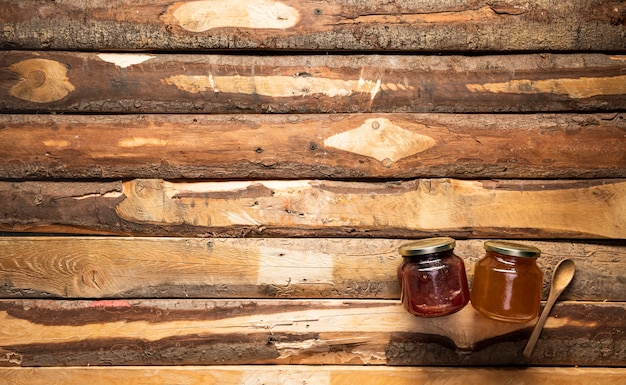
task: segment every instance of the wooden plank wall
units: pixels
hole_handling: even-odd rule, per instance
[[[86,1],[0,0],[0,363],[0,383],[201,384],[432,384],[619,384],[626,376],[626,5],[620,0],[520,1],[287,0],[195,1],[140,0]],[[486,239],[513,239],[540,247],[545,300],[551,271],[561,258],[573,258],[579,270],[557,304],[531,358],[520,354],[534,324],[509,324],[486,320],[470,307],[447,317],[420,319],[402,311],[395,271],[401,259],[397,249],[406,241],[437,235],[454,236],[470,280]]]

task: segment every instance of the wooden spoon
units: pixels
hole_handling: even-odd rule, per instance
[[[571,281],[575,273],[575,264],[573,260],[569,259],[564,259],[558,263],[553,272],[549,294],[546,304],[523,351],[523,355],[528,358],[532,353],[549,314],[553,306],[557,299]]]

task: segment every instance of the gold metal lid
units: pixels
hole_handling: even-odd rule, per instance
[[[486,250],[496,252],[505,255],[518,257],[535,258],[539,257],[541,252],[538,248],[531,246],[512,242],[504,241],[487,241],[483,244]]]
[[[449,237],[436,237],[432,238],[429,238],[416,241],[405,244],[400,247],[399,251],[402,256],[417,256],[431,254],[445,251],[453,249],[455,246],[455,240]]]

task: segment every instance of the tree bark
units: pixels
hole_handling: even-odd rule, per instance
[[[0,56],[0,109],[5,111],[34,112],[111,113],[270,113],[395,112],[501,112],[618,111],[626,109],[626,61],[624,56],[596,54],[569,54],[458,56],[337,55],[317,56],[239,56],[184,54],[133,54],[9,51]]]
[[[626,176],[626,154],[623,134],[626,129],[626,114],[565,114],[499,115],[431,114],[259,115],[240,116],[222,115],[0,115],[0,179],[93,179],[97,178],[230,179],[280,179],[286,176],[296,179],[354,179],[439,177],[475,178],[598,178]]]
[[[0,182],[0,201],[5,202],[0,217],[0,230],[18,232],[58,232],[106,234],[198,236],[334,236],[357,236],[420,237],[436,234],[446,234],[456,237],[550,238],[609,238],[624,239],[626,235],[625,197],[626,183],[623,179],[591,180],[494,180],[472,181],[442,178],[380,183],[293,180],[287,181],[173,182],[158,180],[134,180],[123,182],[24,182],[18,183]]]
[[[481,366],[506,366],[530,364],[595,366],[621,365],[625,358],[625,335],[617,332],[626,322],[626,303],[559,302],[553,310],[532,356],[527,359],[520,354],[534,323],[520,324],[504,323],[483,318],[469,306],[449,316],[434,318],[420,318],[407,313],[397,302],[365,300],[354,301],[338,300],[307,301],[289,300],[256,300],[226,301],[161,299],[157,300],[108,300],[96,301],[0,300],[0,366],[49,366],[251,364],[361,364]]]
[[[607,0],[574,0],[563,2],[544,0],[525,2],[514,0],[488,1],[482,0],[460,1],[359,1],[341,0],[330,3],[307,0],[284,0],[277,2],[250,0],[240,0],[236,3],[220,0],[187,2],[179,1],[126,1],[88,2],[76,0],[60,2],[38,1],[20,2],[1,0],[3,28],[0,32],[0,48],[24,49],[97,50],[207,50],[224,49],[325,51],[332,50],[437,52],[532,51],[622,51],[626,48],[623,25],[626,8],[623,2]]]

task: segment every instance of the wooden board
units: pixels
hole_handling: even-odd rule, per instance
[[[0,57],[0,110],[25,112],[120,113],[140,112],[145,113],[252,113],[409,112],[451,112],[618,111],[626,109],[626,56],[598,54],[566,54],[459,56],[370,55],[264,56],[137,53],[133,54],[66,52],[5,51]]]
[[[309,384],[322,385],[345,385],[349,384],[374,385],[394,384],[399,385],[431,384],[436,385],[499,385],[513,383],[517,385],[621,385],[626,375],[626,368],[508,368],[504,369],[492,368],[434,368],[331,366],[256,366],[216,366],[154,367],[26,368],[0,368],[0,377],[15,385],[47,385],[51,383],[62,383],[66,385],[81,385],[92,382],[102,385],[198,384],[209,385],[224,385],[228,384],[249,385]]]
[[[7,298],[261,298],[364,298],[399,299],[396,269],[402,261],[397,249],[409,240],[375,239],[237,239],[66,237],[0,237],[0,297]],[[626,301],[626,282],[622,279],[626,274],[626,244],[605,244],[533,241],[525,243],[538,247],[543,253],[538,263],[544,272],[544,300],[547,296],[548,281],[557,262],[564,258],[573,258],[578,268],[573,281],[560,298],[564,299],[603,301]],[[459,240],[454,251],[464,259],[469,282],[471,287],[475,262],[484,255],[483,240]]]
[[[0,178],[28,179],[45,178],[140,178],[279,179],[288,174],[291,178],[333,179],[378,178],[409,178],[439,176],[466,178],[596,178],[626,176],[626,113],[601,114],[381,114],[237,115],[0,115]]]
[[[457,237],[548,238],[626,238],[626,181],[621,179],[573,180],[493,180],[471,181],[441,178],[379,183],[293,180],[284,181],[171,182],[160,180],[132,180],[124,182],[0,182],[0,201],[5,202],[0,212],[0,230],[15,232],[55,232],[150,235],[259,237],[263,235],[280,236],[380,236],[410,238],[436,234],[447,234]]]
[[[330,50],[452,51],[561,51],[565,50],[582,51],[623,51],[626,47],[623,34],[625,7],[621,1],[574,0],[556,4],[548,0],[522,2],[514,0],[488,1],[398,1],[390,2],[377,0],[359,1],[340,0],[329,3],[312,0],[240,0],[234,3],[223,0],[185,2],[160,0],[87,2],[77,0],[57,2],[39,0],[26,3],[2,0],[0,8],[4,10],[1,21],[4,27],[0,32],[0,48],[12,48],[89,50],[100,49],[180,50],[217,49]]]
[[[548,365],[621,366],[626,358],[626,334],[623,327],[626,321],[626,303],[560,302],[553,310],[532,356],[527,359],[520,354],[533,326],[533,321],[526,324],[505,323],[486,319],[468,306],[450,316],[434,318],[420,318],[408,314],[397,301],[382,300],[189,300],[119,300],[93,301],[31,300],[0,300],[0,366],[83,366],[118,365],[315,364],[466,365],[505,366],[535,364]]]

